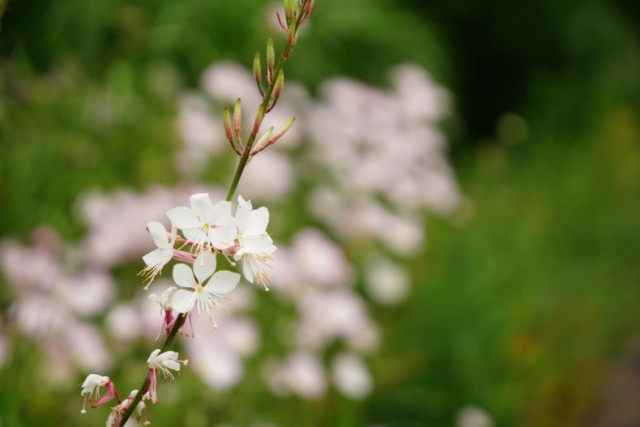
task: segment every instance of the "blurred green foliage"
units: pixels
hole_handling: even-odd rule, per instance
[[[461,406],[472,404],[485,408],[499,426],[579,426],[597,414],[608,368],[620,360],[639,334],[640,268],[637,258],[640,235],[640,58],[637,4],[630,2],[437,2],[369,0],[319,0],[318,9],[287,69],[287,75],[313,89],[330,76],[349,75],[381,86],[391,65],[408,61],[417,62],[453,89],[460,116],[447,125],[455,142],[454,165],[471,204],[453,220],[428,219],[429,245],[425,258],[414,261],[415,293],[405,308],[376,310],[375,316],[385,328],[386,345],[373,367],[378,382],[375,394],[362,404],[332,395],[316,403],[277,398],[260,391],[260,367],[248,365],[248,379],[233,394],[203,392],[187,369],[176,386],[161,390],[172,403],[152,408],[153,425],[205,426],[221,420],[243,424],[270,419],[284,425],[333,425],[450,426]],[[170,155],[179,144],[172,131],[176,96],[182,88],[197,87],[200,74],[213,61],[231,59],[247,65],[272,31],[264,22],[264,0],[110,1],[11,1],[3,18],[0,51],[0,235],[23,238],[38,224],[52,225],[67,238],[79,237],[83,231],[74,219],[73,202],[78,193],[94,188],[144,188],[152,183],[172,184],[179,177]],[[40,356],[32,344],[16,338],[14,355],[0,371],[0,412],[5,426],[101,424],[105,411],[80,418],[78,390],[49,390],[32,371]],[[495,129],[503,114],[516,111],[526,125],[519,138],[510,139]],[[113,377],[137,387],[139,366],[119,366]],[[8,307],[10,294],[3,288],[0,307]],[[141,360],[149,350],[141,344]]]

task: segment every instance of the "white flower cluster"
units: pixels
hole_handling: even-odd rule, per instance
[[[207,192],[191,195],[190,202],[192,207],[177,207],[166,211],[172,225],[170,234],[160,222],[149,222],[147,228],[157,247],[142,258],[146,265],[141,274],[146,275],[149,283],[157,276],[171,259],[193,263],[192,268],[183,263],[174,265],[173,278],[178,288],[170,288],[159,298],[153,294],[151,299],[160,304],[165,312],[165,329],[170,330],[171,309],[184,314],[191,313],[196,306],[198,311],[207,313],[212,323],[216,325],[213,310],[222,309],[220,299],[235,288],[240,279],[240,274],[225,270],[216,272],[217,263],[216,255],[221,254],[241,263],[244,276],[248,281],[261,283],[267,289],[270,282],[266,269],[276,248],[266,230],[269,220],[268,210],[263,207],[254,210],[251,203],[239,196],[236,212],[233,216],[231,202],[221,201],[213,205]]]

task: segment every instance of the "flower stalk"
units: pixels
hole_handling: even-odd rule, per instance
[[[232,200],[245,167],[254,155],[276,142],[292,126],[294,118],[274,133],[272,128],[267,131],[257,143],[256,139],[264,118],[275,106],[284,84],[283,66],[290,55],[296,43],[300,26],[308,20],[315,9],[315,0],[284,0],[286,26],[278,14],[278,19],[282,27],[288,34],[286,43],[276,63],[273,42],[270,38],[267,46],[265,75],[268,86],[262,87],[260,56],[257,52],[253,64],[256,83],[262,96],[262,101],[256,114],[251,132],[244,146],[240,138],[241,123],[241,103],[239,98],[236,103],[232,119],[229,108],[225,109],[223,119],[226,136],[235,152],[240,158],[226,197],[227,203]],[[268,282],[260,263],[269,258],[275,247],[265,254],[254,250],[248,246],[241,246],[233,256],[238,260],[242,259],[244,272],[255,278],[267,288]],[[126,410],[117,424],[122,427],[137,409],[144,396],[150,391],[151,377],[153,370],[149,370],[135,395],[129,403]],[[169,331],[169,324],[165,325],[168,330],[164,342],[158,352],[163,353],[168,350],[190,314],[189,312],[177,314]],[[259,209],[254,211],[251,204],[240,198],[243,211],[243,220],[247,230],[251,230],[251,221],[257,220],[265,213]],[[242,236],[249,239],[270,239],[267,234]],[[204,244],[200,243],[200,253],[211,250],[211,244],[206,249]],[[177,233],[172,230],[175,239],[170,243],[175,242]],[[178,238],[178,242],[187,243]],[[206,228],[210,227],[207,221]]]

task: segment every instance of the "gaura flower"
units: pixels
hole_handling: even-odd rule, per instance
[[[120,427],[123,415],[125,414],[138,392],[138,390],[132,390],[129,395],[127,399],[123,401],[114,407],[112,407],[112,410],[107,420],[106,425],[108,427]],[[138,403],[138,407],[140,406]]]
[[[198,254],[203,252],[205,248],[209,250],[223,250],[233,245],[234,241],[234,231],[235,223],[231,213],[231,203],[226,201],[220,201],[213,206],[207,192],[191,195],[191,208],[183,207],[177,207],[168,211],[167,215],[171,220],[173,227],[181,229],[184,236]]]
[[[120,399],[115,389],[113,382],[106,376],[102,376],[95,374],[89,374],[85,380],[80,386],[82,387],[81,396],[84,396],[84,403],[81,411],[82,415],[86,413],[86,407],[87,401],[90,403],[97,401],[92,406],[93,409],[108,401],[115,396],[119,403]],[[104,387],[108,388],[108,393],[101,398],[100,397],[100,387]]]
[[[136,409],[136,419],[139,423],[141,421],[142,413],[143,410],[144,412],[144,416],[145,418],[144,425],[148,425],[151,423],[148,419],[148,415],[146,403],[143,401],[147,400],[151,400],[150,393],[146,392],[143,396],[140,402],[137,404]]]
[[[157,387],[157,371],[160,370],[163,374],[165,382],[168,379],[175,381],[175,378],[169,370],[180,371],[180,362],[186,366],[188,364],[188,360],[178,360],[179,354],[174,351],[167,351],[163,353],[160,353],[161,349],[155,349],[150,355],[147,361],[149,367],[148,388],[148,392],[153,404],[158,404]]]
[[[268,290],[268,286],[271,282],[264,268],[269,267],[268,262],[273,259],[273,254],[277,249],[272,240],[266,231],[269,220],[269,213],[266,207],[261,207],[254,210],[250,201],[245,201],[240,195],[238,198],[238,205],[235,216],[237,227],[237,232],[236,241],[237,249],[233,256],[236,261],[242,260],[242,271],[246,279],[253,283],[257,282],[261,284]]]
[[[155,340],[156,342],[159,337],[162,331],[165,330],[168,336],[170,332],[175,320],[173,316],[171,302],[173,295],[177,289],[176,287],[170,287],[165,290],[160,297],[155,294],[149,295],[148,299],[153,302],[159,304],[161,308],[164,315],[164,321],[162,327]]]
[[[163,225],[158,222],[148,222],[147,228],[157,248],[143,256],[143,260],[147,266],[138,274],[145,276],[145,281],[147,281],[146,290],[157,274],[161,274],[163,267],[173,258],[173,249],[177,235],[175,229],[172,229],[171,238]]]
[[[181,289],[177,290],[173,296],[172,301],[172,308],[180,313],[190,313],[197,304],[198,312],[205,311],[214,325],[217,326],[211,310],[224,309],[217,300],[234,289],[239,281],[240,275],[230,271],[219,271],[214,274],[216,267],[216,257],[208,252],[203,252],[194,262],[192,271],[186,264],[178,264],[174,266],[173,275],[174,281]],[[204,282],[211,277],[205,286]]]

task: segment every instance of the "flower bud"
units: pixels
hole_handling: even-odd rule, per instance
[[[234,109],[234,128],[236,135],[238,135],[240,131],[241,127],[241,100],[242,99],[238,98]]]
[[[229,108],[225,107],[223,115],[224,126],[227,139],[228,139],[233,142],[233,133],[231,121]]]
[[[261,69],[260,54],[257,50],[255,57],[254,56],[253,68],[254,76],[259,90],[262,96],[264,96],[264,93],[262,88],[261,75]]]
[[[284,135],[292,126],[295,120],[295,117],[292,117],[289,122],[288,122],[274,133],[271,137],[269,141],[269,145],[274,143]]]
[[[252,133],[257,134],[258,132],[263,119],[264,118],[265,110],[264,106],[261,104],[258,109],[257,113],[256,114],[254,125],[252,131]]]
[[[275,128],[271,127],[265,132],[265,134],[261,136],[259,140],[256,142],[252,151],[252,155],[254,155],[263,150],[266,146],[270,145],[270,137],[274,129]]]

